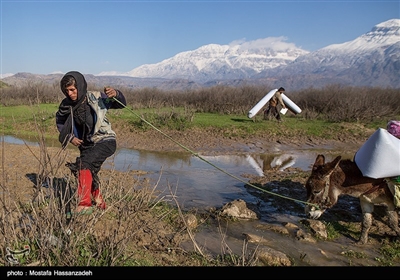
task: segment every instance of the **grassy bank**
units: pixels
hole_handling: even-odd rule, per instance
[[[359,137],[363,139],[369,136],[371,131],[381,127],[385,129],[388,119],[400,119],[400,115],[389,118],[378,118],[368,122],[335,122],[320,118],[308,119],[301,114],[287,113],[283,118],[283,122],[279,123],[274,120],[264,120],[262,112],[251,119],[245,115],[223,114],[195,112],[189,112],[183,108],[143,109],[135,109],[128,107],[121,110],[110,110],[108,115],[113,127],[117,132],[122,131],[126,133],[137,131],[145,131],[157,128],[161,130],[189,131],[194,128],[207,130],[211,129],[219,131],[226,137],[237,137],[244,138],[262,134],[267,135],[282,136],[287,138],[306,137],[318,137],[324,139],[338,139],[338,135],[346,135],[352,137]],[[34,138],[41,134],[48,140],[57,140],[58,134],[55,124],[55,114],[59,104],[40,104],[38,105],[0,106],[0,117],[2,124],[1,131],[2,135],[11,135],[23,138]]]

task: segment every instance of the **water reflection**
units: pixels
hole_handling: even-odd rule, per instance
[[[224,203],[240,198],[249,201],[253,201],[254,197],[247,192],[244,187],[244,183],[220,171],[219,168],[246,181],[244,174],[257,174],[252,166],[247,163],[245,155],[201,156],[204,160],[186,153],[170,153],[139,151],[127,149],[118,149],[112,161],[106,162],[105,167],[113,165],[116,169],[121,171],[128,170],[144,170],[151,173],[145,176],[149,178],[154,182],[160,179],[159,186],[159,190],[163,191],[167,197],[170,193],[169,186],[172,188],[178,197],[178,202],[182,204],[183,208],[187,207],[190,208],[194,207],[198,208],[219,207]],[[215,168],[216,165],[219,169]]]
[[[273,155],[275,154],[261,154],[258,156],[261,162],[261,163],[256,160],[254,156],[248,155],[246,159],[249,163],[256,171],[259,176],[264,176],[265,171],[274,170],[283,171],[289,167],[293,166],[296,162],[297,155],[285,154]]]
[[[282,171],[290,166],[297,167],[304,170],[308,170],[311,162],[317,157],[313,154],[299,152],[276,154],[272,155],[268,154],[251,155],[247,154],[239,155],[229,155],[201,156],[202,159],[187,153],[173,153],[141,151],[126,149],[118,149],[113,159],[105,163],[105,168],[110,168],[111,164],[115,169],[122,171],[129,170],[144,170],[151,173],[145,176],[150,179],[155,183],[160,180],[158,184],[167,197],[170,193],[169,186],[172,188],[178,197],[178,202],[185,207],[191,208],[194,207],[198,208],[219,207],[228,202],[239,198],[252,203],[257,203],[256,198],[248,193],[244,186],[248,179],[248,175],[260,176],[264,176],[264,171],[274,169],[278,172]],[[243,180],[244,181],[240,181],[229,175],[230,174]]]

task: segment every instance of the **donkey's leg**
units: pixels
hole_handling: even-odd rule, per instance
[[[398,215],[397,211],[395,211],[396,209],[391,210],[391,209],[388,208],[387,210],[388,220],[389,225],[392,230],[395,231],[395,232],[397,236],[396,240],[400,240],[400,230],[398,222]]]
[[[368,241],[368,236],[370,229],[372,225],[372,221],[373,217],[372,214],[374,210],[374,205],[368,201],[364,200],[366,199],[362,197],[360,197],[360,203],[363,215],[362,222],[362,226],[361,235],[359,241],[356,243],[361,244],[366,244]]]
[[[372,224],[372,213],[363,213],[362,227],[361,234],[359,241],[356,243],[362,244],[366,244],[368,241],[368,234]]]

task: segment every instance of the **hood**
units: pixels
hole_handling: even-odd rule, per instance
[[[73,76],[76,82],[76,86],[78,91],[78,95],[77,102],[81,101],[86,95],[87,91],[87,83],[84,77],[80,72],[74,71],[70,71],[63,76]],[[70,96],[66,95],[67,98],[70,98],[68,97]],[[62,87],[61,90],[63,93]]]

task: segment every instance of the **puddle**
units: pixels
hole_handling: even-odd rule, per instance
[[[126,149],[118,149],[115,155],[104,164],[104,168],[114,168],[119,171],[134,170],[144,170],[151,173],[147,177],[154,182],[161,180],[158,184],[166,189],[165,195],[169,194],[168,185],[176,192],[177,198],[183,209],[188,208],[199,208],[220,207],[224,204],[235,199],[241,199],[253,203],[257,202],[256,198],[247,191],[244,186],[248,181],[248,176],[263,176],[263,172],[276,167],[278,173],[289,167],[299,168],[303,170],[310,170],[320,150],[308,150],[294,151],[271,154],[264,154],[252,155],[248,154],[236,155],[201,156],[201,158],[185,153],[157,152],[141,151]],[[327,161],[337,155],[327,155]]]

